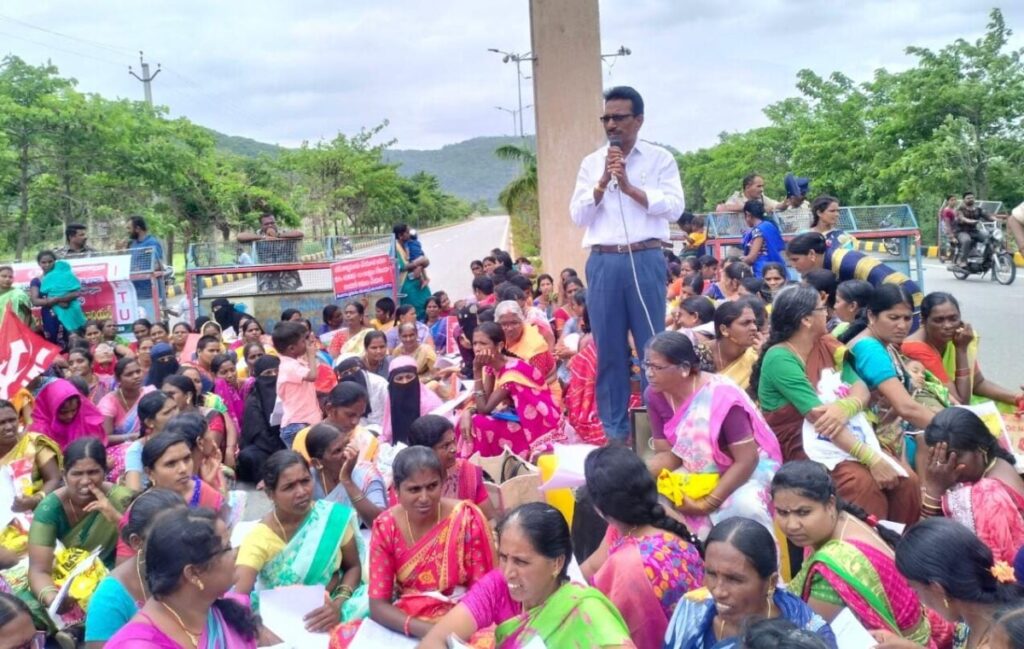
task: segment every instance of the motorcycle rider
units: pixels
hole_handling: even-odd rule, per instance
[[[954,264],[964,269],[967,264],[967,259],[974,242],[981,239],[977,226],[980,221],[994,221],[993,217],[987,215],[981,207],[975,203],[975,197],[973,192],[964,192],[961,204],[957,209],[954,224],[958,248]]]

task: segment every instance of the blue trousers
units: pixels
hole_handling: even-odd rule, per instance
[[[632,333],[636,351],[642,360],[645,346],[652,337],[664,329],[666,309],[666,289],[667,267],[663,253],[658,248],[633,252],[639,289],[647,309],[646,313],[639,297],[628,253],[603,253],[592,251],[586,265],[588,315],[597,350],[597,370],[596,395],[598,414],[609,440],[625,442],[629,434],[628,403],[631,391],[630,375],[631,369],[628,333]],[[642,388],[646,388],[646,374],[641,372]]]

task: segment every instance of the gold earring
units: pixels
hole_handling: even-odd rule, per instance
[[[204,591],[205,589],[205,585],[201,579],[197,578],[196,579],[195,585],[201,590],[199,591]]]
[[[949,607],[949,603],[946,597],[943,597],[943,603],[944,607],[948,609]]]

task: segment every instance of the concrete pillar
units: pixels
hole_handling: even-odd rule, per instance
[[[555,276],[565,267],[573,267],[583,276],[587,253],[581,247],[583,231],[572,223],[569,216],[569,206],[579,165],[583,157],[599,147],[604,142],[604,133],[598,118],[603,111],[599,15],[598,0],[530,0],[530,9],[533,63],[534,102],[538,167],[538,203],[539,207],[541,254],[545,271]]]

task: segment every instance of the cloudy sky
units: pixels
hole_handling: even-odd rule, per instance
[[[525,53],[530,47],[528,0],[344,0],[215,2],[194,0],[160,3],[133,1],[9,0],[0,7],[0,53],[13,53],[35,64],[50,59],[64,74],[77,78],[80,90],[115,97],[142,98],[141,84],[127,74],[127,65],[138,67],[138,49],[164,69],[152,84],[155,101],[194,121],[227,133],[290,146],[391,120],[386,134],[401,148],[434,148],[476,136],[510,134],[513,118],[495,107],[516,108],[516,70],[487,48]],[[908,44],[937,48],[959,37],[976,39],[984,30],[990,5],[974,0],[689,0],[600,0],[603,53],[627,46],[633,53],[604,66],[604,85],[629,84],[640,90],[647,103],[644,137],[688,150],[714,143],[719,132],[743,130],[766,123],[761,108],[794,92],[795,73],[805,67],[825,75],[837,69],[858,80],[867,80],[879,66],[898,71],[912,63],[902,52]],[[1002,7],[1016,47],[1024,46],[1024,0],[1009,0]],[[531,80],[523,81],[524,104],[531,104]],[[534,117],[527,110],[526,129],[531,131]]]

